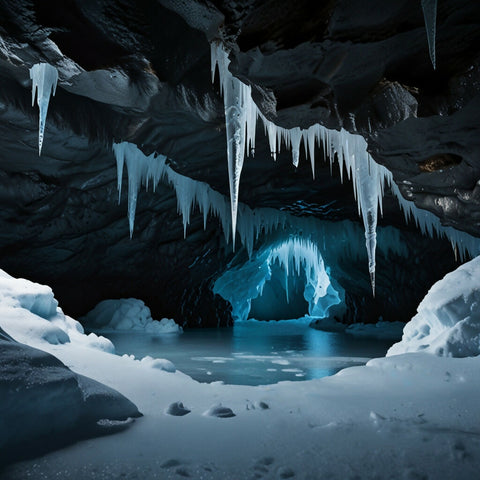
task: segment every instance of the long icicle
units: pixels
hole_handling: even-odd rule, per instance
[[[34,105],[36,96],[39,109],[39,133],[38,137],[39,155],[41,155],[48,108],[51,95],[55,95],[58,78],[58,72],[56,68],[47,63],[34,64],[30,71],[30,77],[32,81],[32,106]]]

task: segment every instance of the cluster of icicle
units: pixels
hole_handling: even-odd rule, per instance
[[[133,235],[136,206],[139,191],[142,185],[147,189],[151,186],[154,192],[159,182],[170,184],[174,189],[177,199],[177,212],[182,215],[185,237],[192,211],[196,208],[203,213],[204,225],[205,229],[208,216],[213,215],[220,219],[226,242],[230,242],[231,220],[229,204],[225,196],[214,190],[207,184],[182,175],[176,172],[166,164],[166,156],[154,154],[147,156],[135,145],[127,142],[113,143],[113,150],[116,158],[119,199],[120,203],[124,164],[128,172],[128,217],[131,237]],[[238,230],[241,241],[251,256],[256,239],[261,235],[267,235],[278,229],[284,228],[287,216],[283,212],[273,209],[261,209],[253,210],[241,203]]]
[[[231,226],[230,203],[226,197],[213,189],[207,184],[179,174],[166,164],[166,156],[153,154],[146,156],[135,144],[125,142],[112,145],[116,157],[119,203],[121,198],[124,173],[125,167],[128,174],[128,216],[131,236],[133,233],[137,200],[141,187],[155,191],[159,183],[169,185],[174,189],[177,200],[177,212],[182,215],[185,236],[191,215],[196,208],[203,214],[204,229],[209,215],[217,217],[220,221],[227,244],[230,240]],[[351,240],[362,237],[358,224],[348,221],[325,221],[310,217],[297,217],[276,209],[266,208],[251,209],[246,205],[240,202],[237,230],[241,243],[245,248],[249,257],[252,256],[255,244],[259,237],[274,235],[279,232],[282,238],[285,234],[294,235],[299,232],[305,236],[309,236],[319,247],[324,258],[329,260],[329,264],[337,262],[340,258],[357,259],[364,255],[365,249],[359,247],[358,242]],[[385,227],[379,231],[380,241],[379,245],[385,257],[391,252],[397,255],[406,256],[408,252],[401,240],[399,232],[392,227]]]
[[[295,276],[299,277],[303,271],[306,278],[306,285],[310,285],[312,289],[309,300],[313,305],[317,304],[318,300],[326,295],[328,287],[330,284],[330,279],[325,269],[323,258],[316,244],[309,239],[297,237],[293,237],[271,249],[268,262],[271,265],[277,262],[285,273],[285,290],[287,297],[287,304],[289,300],[289,295],[288,280],[289,276]]]
[[[283,270],[284,276],[283,287],[288,303],[289,299],[290,278],[304,276],[304,297],[309,305],[309,315],[323,317],[327,315],[330,307],[339,304],[344,297],[343,289],[339,286],[338,290],[333,287],[322,256],[324,252],[320,248],[316,241],[294,234],[285,236],[280,239],[271,239],[263,244],[249,260],[226,270],[214,283],[213,292],[225,299],[232,305],[232,315],[235,320],[247,320],[251,306],[251,301],[263,294],[263,290],[266,284],[272,277],[272,268],[276,263]]]
[[[39,155],[40,157],[42,148],[48,108],[51,95],[55,95],[58,79],[58,72],[56,68],[47,63],[39,63],[32,66],[30,70],[30,77],[32,81],[32,106],[34,106],[36,96],[37,100],[37,104],[39,108],[39,133],[38,137]]]
[[[369,270],[373,293],[375,289],[375,268],[376,228],[378,216],[378,207],[382,205],[384,186],[389,171],[375,163],[367,151],[367,143],[361,135],[353,135],[343,129],[340,131],[330,130],[318,124],[313,125],[307,129],[294,128],[290,129],[281,128],[265,118],[252,99],[251,88],[232,75],[228,68],[230,62],[227,53],[221,44],[213,42],[211,46],[212,81],[218,66],[221,92],[224,100],[226,123],[228,168],[230,187],[232,219],[232,233],[235,235],[240,179],[245,153],[254,150],[257,118],[262,119],[274,161],[283,144],[287,149],[291,149],[293,165],[298,167],[301,144],[303,140],[306,157],[310,157],[313,178],[315,174],[315,145],[323,146],[325,156],[332,164],[336,154],[338,159],[341,177],[345,168],[348,178],[353,180],[354,191],[363,220],[369,264]]]
[[[318,124],[313,125],[306,129],[295,128],[291,129],[282,128],[265,118],[256,105],[251,96],[251,87],[245,84],[231,74],[228,68],[230,62],[227,53],[219,43],[211,43],[211,59],[212,81],[218,66],[221,93],[223,94],[226,120],[227,153],[231,198],[232,230],[234,236],[238,204],[240,177],[245,154],[255,149],[256,123],[259,117],[262,120],[274,161],[283,144],[292,151],[292,163],[297,167],[302,141],[306,157],[310,159],[313,177],[315,177],[315,146],[323,147],[324,157],[329,159],[331,168],[336,157],[342,181],[344,168],[353,185],[354,193],[363,222],[365,231],[365,238],[373,293],[375,293],[375,267],[376,229],[378,217],[378,207],[382,213],[382,203],[385,185],[390,185],[407,217],[412,216],[424,234],[436,232],[439,237],[446,236],[451,242],[455,251],[463,258],[466,252],[474,256],[479,253],[479,241],[467,234],[441,225],[439,219],[428,212],[419,209],[411,202],[405,200],[394,183],[391,172],[383,166],[376,163],[367,151],[367,143],[361,135],[352,134],[343,129],[339,131],[328,129]]]

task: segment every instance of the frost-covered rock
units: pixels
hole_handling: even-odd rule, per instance
[[[0,269],[0,326],[12,337],[20,342],[40,347],[43,342],[55,345],[71,342],[99,349],[107,352],[114,353],[114,345],[107,339],[93,334],[85,335],[83,328],[80,323],[70,317],[65,315],[59,306],[50,287],[19,278],[15,278]]]
[[[134,331],[145,332],[151,334],[180,333],[183,329],[171,319],[164,318],[159,321],[152,319],[150,309],[140,300],[132,298],[127,299],[105,300],[101,302],[81,320],[84,325],[90,329],[97,331]]]
[[[0,329],[0,464],[50,449],[84,436],[97,434],[97,422],[102,419],[119,420],[141,416],[135,405],[118,392],[95,381],[74,373],[55,357],[43,351],[18,343]],[[22,448],[26,443],[29,448]]]
[[[418,312],[405,327],[402,340],[390,348],[387,355],[394,355],[409,352],[425,351],[441,356],[463,357],[480,355],[480,256],[479,256],[450,273],[441,280],[434,284],[418,307]]]

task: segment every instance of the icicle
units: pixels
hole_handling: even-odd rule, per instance
[[[30,77],[32,81],[32,107],[34,104],[36,94],[37,100],[37,104],[39,108],[39,133],[38,137],[39,155],[40,157],[43,143],[47,112],[51,95],[55,95],[58,78],[58,72],[56,68],[46,63],[34,64],[30,71]]]
[[[223,92],[226,124],[227,146],[227,154],[232,224],[232,244],[235,251],[235,240],[239,195],[240,179],[243,166],[248,135],[248,145],[254,145],[255,137],[255,129],[257,112],[251,96],[251,88],[232,75],[228,69],[229,62],[227,53],[217,44],[212,44],[211,50],[212,66],[212,77],[215,71],[215,65],[218,65],[221,86]]]
[[[421,0],[421,3],[423,11],[428,43],[429,51],[430,58],[434,69],[436,69],[436,53],[435,49],[436,37],[436,28],[437,6],[437,0]]]
[[[299,127],[295,127],[289,131],[290,141],[292,152],[292,162],[295,167],[298,167],[299,162],[299,158],[300,144],[302,137],[302,132]]]
[[[113,144],[112,148],[115,154],[117,167],[117,181],[118,199],[118,203],[120,206],[122,188],[123,176],[124,160],[125,162],[124,145],[126,144]]]

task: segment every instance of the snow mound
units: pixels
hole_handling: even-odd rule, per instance
[[[182,402],[175,402],[171,404],[165,409],[165,414],[171,415],[174,416],[182,416],[186,415],[192,411],[190,410],[184,406]]]
[[[422,351],[441,356],[460,357],[475,356],[480,354],[480,255],[456,269],[434,284],[417,308],[417,313],[405,327],[402,340],[389,349],[387,356],[405,353]]]
[[[140,362],[148,367],[164,371],[171,373],[175,373],[176,369],[175,365],[170,361],[166,359],[155,359],[149,356],[145,356]]]
[[[164,318],[159,321],[152,319],[151,312],[149,308],[141,300],[132,298],[126,299],[111,299],[102,301],[91,311],[86,316],[81,319],[82,323],[90,329],[97,331],[136,331],[148,333],[154,335],[172,333],[182,333],[182,328],[171,319]]]
[[[83,328],[79,322],[65,315],[59,306],[50,287],[32,282],[28,280],[15,278],[0,269],[0,327],[13,338],[20,342],[41,347],[44,342],[55,345],[72,342],[104,351],[114,354],[114,345],[107,339],[93,334],[85,335]]]
[[[222,406],[221,402],[218,404],[212,405],[208,410],[203,413],[204,416],[208,416],[220,418],[229,418],[234,417],[236,416],[230,408]]]

